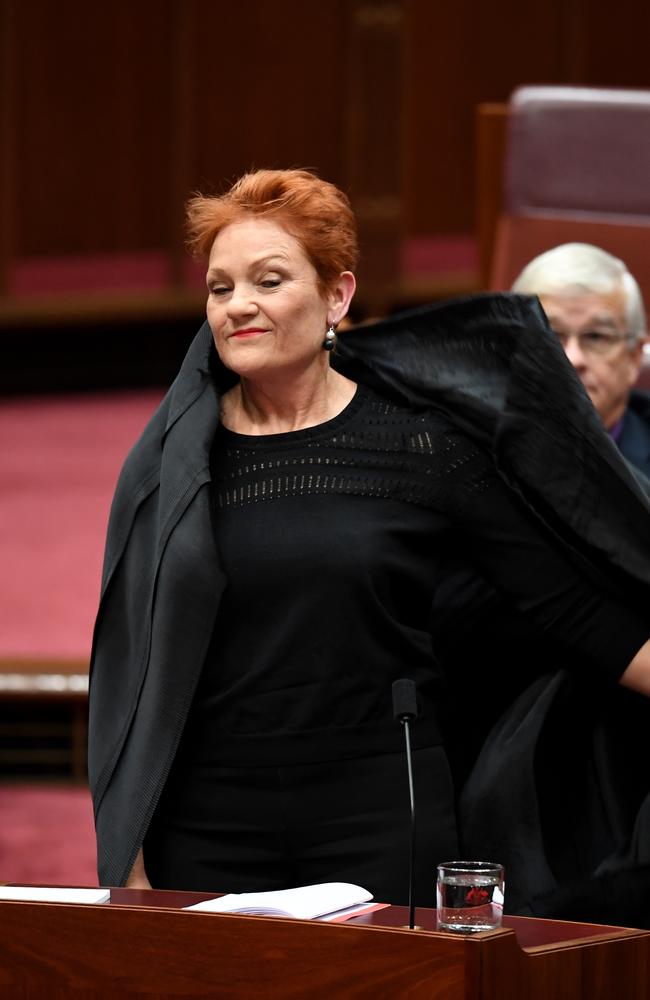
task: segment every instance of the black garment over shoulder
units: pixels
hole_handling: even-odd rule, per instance
[[[534,298],[486,295],[411,311],[367,327],[342,332],[331,365],[418,418],[435,410],[461,453],[484,450],[499,479],[489,489],[436,512],[449,524],[434,540],[436,546],[449,537],[444,571],[436,582],[432,629],[437,655],[441,655],[441,632],[473,633],[476,648],[496,678],[504,635],[496,631],[493,643],[464,611],[477,590],[475,565],[528,613],[519,616],[523,655],[513,665],[529,673],[527,649],[536,648],[539,626],[565,647],[564,635],[576,638],[564,660],[582,659],[587,669],[620,672],[626,659],[620,647],[612,657],[610,644],[631,627],[637,643],[641,621],[649,631],[650,505],[596,414]],[[112,506],[91,665],[89,712],[89,780],[94,800],[100,884],[120,885],[128,876],[169,778],[211,643],[216,642],[215,616],[229,583],[217,548],[209,455],[217,432],[220,397],[236,378],[219,363],[208,324],[202,325],[172,387],[125,462]],[[491,806],[499,802],[495,789],[508,794],[506,806],[486,815],[475,795],[464,801],[480,835],[475,856],[491,856],[489,830],[507,831],[508,841],[495,855],[508,867],[509,890],[529,898],[552,886],[544,816],[535,806],[543,757],[535,753],[535,735],[545,724],[549,703],[533,693],[529,702],[508,709],[507,724],[497,741],[479,748],[475,786]],[[432,509],[394,498],[333,494],[307,498],[417,508],[427,517]],[[608,754],[592,755],[597,768],[597,794],[620,799],[620,786],[611,782]],[[620,623],[619,609],[604,607],[601,618],[589,603],[610,590],[638,621]],[[483,733],[508,703],[499,704],[477,721],[463,703],[467,684],[459,691],[466,725]],[[563,558],[562,570],[544,576],[539,541],[548,529],[554,532],[549,559]],[[464,658],[448,643],[441,656],[456,676],[463,673]],[[633,841],[639,848],[632,863],[648,863],[647,841],[639,826]],[[574,563],[589,595],[579,599],[571,584]],[[575,678],[574,711],[583,713],[583,679]],[[556,606],[564,587],[573,595],[565,618]],[[532,846],[522,867],[512,861],[523,841]],[[437,477],[439,449],[424,458]],[[594,634],[585,641],[581,623],[591,620]],[[538,627],[524,640],[531,615]],[[561,742],[563,729],[553,726],[553,738]]]
[[[225,764],[291,763],[343,758],[400,750],[403,737],[391,714],[391,683],[400,675],[415,679],[421,711],[414,728],[415,746],[429,746],[439,742],[435,711],[440,699],[440,675],[431,641],[431,607],[437,590],[444,581],[449,552],[476,568],[539,627],[549,630],[558,643],[577,649],[596,670],[617,676],[647,638],[645,624],[587,583],[516,504],[499,479],[488,456],[441,415],[399,406],[362,387],[340,416],[316,427],[284,434],[247,437],[219,428],[211,455],[217,550],[228,582],[219,604],[214,634],[183,741],[182,753]]]

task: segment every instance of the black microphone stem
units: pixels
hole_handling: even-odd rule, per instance
[[[415,929],[414,915],[415,911],[414,899],[415,893],[414,886],[415,878],[416,824],[414,786],[410,732],[410,721],[414,720],[418,714],[416,691],[415,683],[410,678],[402,678],[392,682],[393,715],[404,726],[410,801],[410,822],[411,826],[409,872],[409,929]]]
[[[409,929],[415,929],[414,879],[416,846],[415,804],[413,774],[411,752],[410,730],[408,718],[404,718],[402,722],[404,727],[406,748],[410,803],[410,820],[411,824],[410,845],[409,882]]]

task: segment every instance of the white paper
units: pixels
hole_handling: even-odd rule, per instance
[[[346,883],[325,883],[283,890],[252,893],[229,894],[219,898],[204,901],[185,908],[214,912],[279,916],[290,916],[300,919],[316,919],[325,915],[329,915],[372,900],[372,894],[357,885]]]
[[[325,922],[340,920],[344,917],[347,919],[355,916],[360,915],[375,909],[386,908],[390,904],[374,904],[372,900],[360,903],[328,913],[322,915],[316,919],[320,921]]]
[[[110,891],[102,888],[77,888],[18,886],[0,886],[0,900],[13,900],[39,902],[74,903],[93,904],[107,902],[110,898]]]

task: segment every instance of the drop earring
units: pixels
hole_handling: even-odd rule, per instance
[[[324,342],[323,343],[323,349],[327,351],[331,351],[335,348],[336,344],[336,334],[335,330],[334,325],[330,323],[326,333]]]

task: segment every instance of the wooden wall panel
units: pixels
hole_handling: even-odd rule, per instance
[[[624,0],[613,9],[610,0],[548,0],[544,3],[524,4],[517,0],[496,0],[488,5],[476,0],[448,0],[434,5],[426,0],[407,0],[407,73],[406,77],[404,207],[407,230],[411,235],[472,230],[474,223],[473,173],[475,149],[473,140],[475,108],[479,103],[506,101],[515,86],[533,83],[557,83],[650,88],[650,62],[646,56],[650,30],[650,5]]]
[[[77,0],[55,3],[50,0],[13,1],[16,92],[14,249],[18,255],[133,250],[159,246],[164,238],[163,209],[168,197],[169,138],[166,128],[170,98],[170,0],[118,0],[105,9]]]
[[[397,197],[394,219],[401,218],[406,236],[472,231],[474,224],[474,115],[479,102],[503,101],[521,83],[562,82],[650,87],[650,63],[645,52],[650,31],[650,6],[621,0],[613,16],[610,0],[552,0],[527,6],[519,0],[439,0],[321,0],[320,4],[297,0],[249,0],[235,5],[215,0],[120,0],[103,9],[81,0],[0,0],[2,24],[10,26],[2,70],[0,179],[3,228],[0,262],[8,255],[80,254],[178,248],[182,240],[182,202],[192,189],[218,189],[250,166],[309,165],[350,190],[355,199]],[[396,17],[397,35],[383,50],[367,25]],[[359,15],[367,20],[365,42],[352,21]]]
[[[350,0],[348,31],[350,41],[347,74],[346,116],[347,120],[347,174],[359,230],[360,258],[358,272],[359,291],[357,301],[362,300],[370,315],[382,314],[399,296],[400,254],[403,229],[402,197],[404,38],[404,12],[402,0]]]
[[[570,0],[572,15],[568,20],[565,36],[565,48],[567,67],[566,80],[562,82],[609,87],[614,86],[650,89],[650,62],[648,58],[648,40],[650,36],[650,4],[636,0],[619,0],[613,5],[610,0]]]
[[[15,134],[15,106],[16,102],[14,61],[15,55],[12,40],[14,36],[13,19],[13,7],[10,0],[0,0],[0,221],[0,296],[6,292],[8,271],[13,251],[13,225],[15,201],[15,178],[14,174],[15,160],[14,150]]]
[[[557,44],[563,0],[549,0],[543,5],[525,5],[516,0],[502,0],[485,6],[477,0],[462,0],[432,4],[425,0],[408,0],[405,124],[404,208],[407,231],[411,234],[468,231],[474,226],[474,134],[476,105],[484,101],[504,101],[515,86],[525,81],[554,82],[562,75]]]
[[[220,190],[230,181],[252,167],[311,166],[333,182],[345,184],[345,105],[346,25],[344,0],[331,0],[318,4],[290,0],[272,4],[259,0],[238,4],[215,4],[214,0],[196,0],[188,5],[193,61],[188,70],[193,78],[191,182],[194,188]]]

